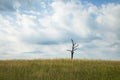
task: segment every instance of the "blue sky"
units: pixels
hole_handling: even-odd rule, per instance
[[[82,59],[103,59],[116,60],[120,60],[120,14],[120,0],[0,0],[0,59],[39,59],[43,58],[47,59],[62,58],[70,58],[70,53],[66,51],[66,50],[71,48],[71,44],[70,39],[74,39],[75,42],[79,43],[79,48],[74,55],[75,58]]]

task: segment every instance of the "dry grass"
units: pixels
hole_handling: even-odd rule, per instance
[[[57,59],[53,60],[12,60],[0,61],[0,80],[120,80],[120,61],[111,61],[93,60],[74,60],[60,59]]]

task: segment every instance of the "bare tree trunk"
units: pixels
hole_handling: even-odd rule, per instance
[[[71,59],[73,59],[73,56],[76,49],[77,51],[77,47],[80,46],[71,39],[72,45],[72,49],[70,50],[66,50],[71,52]]]
[[[73,59],[73,54],[75,53],[71,52],[71,59]]]

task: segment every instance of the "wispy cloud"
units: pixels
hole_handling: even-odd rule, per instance
[[[81,1],[66,1],[62,0],[52,1],[52,0],[48,2],[40,0],[42,1],[37,0],[33,1],[29,0],[28,1],[24,0],[16,0],[9,2],[9,0],[5,0],[0,2],[0,48],[0,59],[10,59],[19,58],[23,59],[27,58],[61,58],[68,57],[69,52],[67,55],[66,49],[70,48],[70,44],[71,45],[69,40],[72,38],[77,42],[80,44],[80,49],[75,56],[76,58],[80,58],[101,59],[119,59],[120,55],[120,49],[119,51],[120,45],[120,31],[119,33],[120,27],[120,19],[119,21],[120,15],[120,4],[115,2],[115,3],[110,1],[109,3],[103,4],[100,6],[95,5],[92,3],[88,2],[84,3]],[[38,54],[38,53],[42,53],[43,54]]]

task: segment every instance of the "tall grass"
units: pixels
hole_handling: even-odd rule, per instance
[[[67,60],[61,59],[59,60],[12,60],[0,61],[0,80],[120,80],[120,61],[111,61],[93,60]]]

